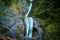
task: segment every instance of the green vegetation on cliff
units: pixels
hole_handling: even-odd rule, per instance
[[[35,0],[33,1],[33,6],[32,9],[30,13],[32,13],[30,14],[33,18],[36,18],[40,22],[41,19],[44,22],[42,23],[42,28],[45,30],[43,31],[43,37],[42,38],[43,40],[60,40],[59,36],[60,37],[60,0]],[[7,0],[5,1],[5,0],[0,0],[0,5],[5,6],[5,7],[13,8],[14,11],[16,8],[15,7],[17,6],[14,4],[12,0]],[[0,18],[5,15],[5,12],[2,12],[2,10],[0,10]],[[0,32],[1,30],[5,30],[3,28],[0,27]],[[20,9],[18,8],[19,10],[18,10],[19,11],[21,8]],[[12,5],[11,4],[12,4]],[[14,7],[14,8],[13,7]]]

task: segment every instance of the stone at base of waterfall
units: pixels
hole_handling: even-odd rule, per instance
[[[8,30],[10,31],[6,32],[6,35],[13,38],[19,38],[19,34],[18,34],[17,30]]]

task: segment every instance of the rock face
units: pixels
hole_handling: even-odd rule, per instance
[[[27,39],[25,40],[30,40],[34,39],[35,40],[39,40],[37,39],[41,40],[42,35],[40,34],[42,34],[42,30],[40,26],[39,28],[39,23],[38,23],[34,20],[35,25],[34,23],[35,26],[33,27],[37,29],[37,32],[34,32],[34,34],[37,34],[38,31],[38,35],[34,35],[31,39],[25,37],[24,34],[25,29],[23,28],[25,28],[24,23],[22,19],[22,14],[16,12],[11,10],[9,14],[5,15],[4,17],[0,19],[2,21],[0,21],[4,26],[5,27],[11,28],[5,33],[7,36],[11,36],[10,37],[18,39],[19,37],[20,40],[23,39],[21,40]],[[3,10],[6,12],[10,9],[6,9],[8,10]],[[22,30],[23,30],[23,31],[22,32]]]
[[[2,6],[0,6],[0,7],[4,13],[7,13],[5,16],[0,19],[0,23],[5,27],[8,27],[10,29],[8,30],[7,31],[5,34],[10,37],[15,38],[21,40],[25,40],[23,39],[28,40],[33,40],[31,39],[35,40],[41,40],[42,36],[42,29],[39,25],[39,23],[34,20],[34,24],[35,22],[34,26],[35,30],[33,28],[33,33],[34,31],[33,35],[34,34],[32,38],[30,39],[25,37],[24,35],[25,33],[25,28],[24,23],[22,17],[22,12],[25,12],[24,11],[24,10],[21,12],[19,13],[18,13],[15,11],[8,8],[6,8]],[[26,9],[26,4],[24,4],[25,6]],[[25,11],[26,11],[26,10],[25,9]]]
[[[23,26],[22,14],[21,13],[18,13],[16,11],[13,11],[14,10],[8,9],[3,7],[3,6],[0,6],[3,12],[6,12],[7,14],[3,17],[0,20],[1,23],[4,27],[7,27],[10,28],[9,31],[7,32],[7,34],[11,33],[12,35],[14,34],[17,35],[17,32],[18,32],[18,27],[20,27]],[[3,10],[3,9],[5,9]],[[10,11],[8,12],[8,11]],[[15,33],[16,33],[16,34]]]
[[[13,40],[13,39],[4,35],[0,34],[0,40]]]

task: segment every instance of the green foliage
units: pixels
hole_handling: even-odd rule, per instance
[[[6,13],[0,10],[0,18],[2,18]]]
[[[7,29],[0,24],[0,32],[1,34],[6,32],[8,29]]]
[[[44,36],[43,34],[43,40],[60,40],[59,36],[60,38],[59,34],[60,36],[60,1],[58,0],[34,0],[33,3],[33,8],[32,6],[31,14],[30,15],[35,18],[38,20],[36,21],[41,21],[42,20],[43,21],[42,25],[43,23],[42,27],[43,26],[42,28],[44,28],[44,33],[43,31]],[[21,11],[20,10],[19,8],[23,9],[20,7],[18,7],[22,5],[17,5],[18,4],[19,0],[14,0],[16,1],[10,0],[0,0],[0,5],[1,5],[9,7],[13,9],[13,6],[15,11],[16,7],[17,6],[17,10]],[[7,13],[11,13],[11,11],[2,12],[4,11],[2,10],[0,10],[0,16],[1,14],[0,19],[2,17]],[[2,28],[4,27],[0,27],[0,32],[2,29],[2,31],[6,29]],[[12,8],[11,5],[11,4],[13,4]],[[26,1],[30,2],[28,0]],[[24,17],[25,16],[21,17],[24,18]],[[14,3],[15,2],[17,3]],[[29,4],[29,3],[28,2],[28,4]]]
[[[37,20],[43,20],[44,23],[43,23],[43,27],[45,32],[44,35],[45,36],[43,40],[59,40],[59,37],[58,34],[60,35],[60,32],[59,31],[60,29],[59,29],[60,28],[59,25],[60,23],[59,20],[60,20],[60,6],[59,7],[60,3],[59,0],[34,0],[34,2],[33,2],[33,8],[31,12],[31,14],[30,14],[32,17],[37,18]],[[48,36],[48,38],[46,36]],[[47,34],[49,34],[47,35]],[[58,33],[57,32],[58,32]],[[46,35],[46,36],[45,36]],[[46,38],[45,38],[46,37]]]
[[[8,6],[11,5],[12,1],[13,0],[0,0],[0,5]]]

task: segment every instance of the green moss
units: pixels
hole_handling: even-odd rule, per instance
[[[9,30],[5,28],[1,25],[0,26],[0,32],[1,34],[6,32],[7,31]]]

